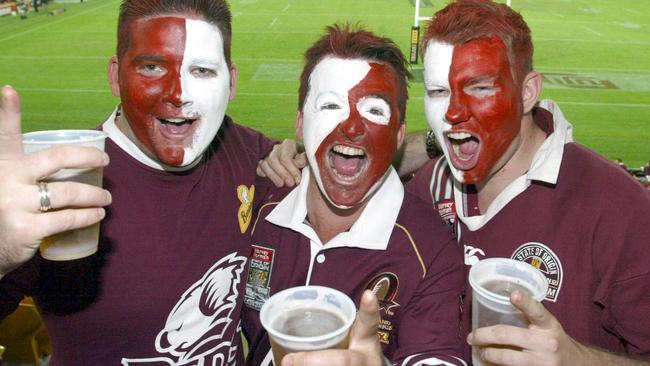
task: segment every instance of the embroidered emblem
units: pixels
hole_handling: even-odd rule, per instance
[[[399,281],[397,277],[394,273],[387,272],[379,275],[372,279],[366,287],[368,289],[372,291],[376,296],[380,306],[380,310],[384,310],[389,315],[394,315],[392,309],[401,305],[394,301],[398,292]]]
[[[239,224],[240,230],[242,234],[246,232],[252,220],[252,206],[255,190],[254,184],[250,188],[244,185],[237,186],[237,195],[241,204],[239,208],[237,216]]]
[[[453,199],[446,200],[442,200],[435,203],[435,207],[437,211],[446,224],[447,223],[453,234],[457,233],[456,232],[456,225],[455,227],[456,219],[456,212],[455,203]]]
[[[246,283],[246,289],[244,299],[244,303],[251,308],[259,311],[264,302],[270,297],[270,282],[272,273],[275,250],[256,245],[252,245],[248,275]]]
[[[528,263],[539,269],[546,277],[549,285],[546,297],[547,301],[556,302],[560,291],[563,278],[563,272],[562,265],[557,255],[547,246],[541,243],[535,242],[531,242],[520,245],[510,258]]]

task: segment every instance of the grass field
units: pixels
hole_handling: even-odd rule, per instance
[[[535,46],[535,67],[546,75],[543,97],[556,100],[574,126],[574,139],[611,159],[621,158],[631,167],[639,167],[650,159],[650,2],[643,0],[512,0],[512,6],[523,14],[532,29]],[[24,130],[97,126],[110,112],[118,100],[109,93],[105,75],[107,60],[114,53],[116,16],[119,0],[92,0],[79,4],[51,4],[37,13],[31,11],[24,21],[16,16],[0,17],[0,84],[12,84],[22,96]],[[410,31],[414,15],[414,0],[230,0],[233,15],[233,60],[239,67],[238,93],[227,112],[238,121],[278,138],[292,137],[297,98],[298,78],[302,65],[302,52],[321,34],[324,27],[335,22],[358,22],[369,29],[393,38],[408,56]],[[427,128],[423,115],[421,65],[414,65],[416,80],[411,84],[407,119],[410,132]],[[422,0],[421,15],[431,15],[447,1]],[[65,12],[52,16],[46,13],[65,7]]]

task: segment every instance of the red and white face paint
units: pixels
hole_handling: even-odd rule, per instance
[[[314,69],[310,77],[310,86],[303,108],[303,135],[305,148],[312,172],[321,191],[334,206],[341,208],[348,208],[359,204],[372,194],[382,183],[398,146],[398,132],[400,128],[398,106],[398,75],[392,68],[384,64],[372,63],[362,59],[344,59],[326,56]]]
[[[186,166],[200,158],[220,128],[230,96],[230,72],[223,53],[223,39],[217,27],[204,21],[175,17],[158,17],[138,20],[132,24],[130,32],[131,37],[129,47],[119,61],[119,85],[123,111],[135,136],[154,158],[169,166]]]
[[[517,86],[513,79],[505,45],[498,37],[476,39],[461,45],[454,46],[436,41],[429,41],[424,58],[424,80],[426,90],[424,99],[425,115],[450,164],[452,172],[457,180],[470,184],[480,183],[503,166],[512,156],[516,147],[513,143],[520,132],[523,106],[521,87]]]

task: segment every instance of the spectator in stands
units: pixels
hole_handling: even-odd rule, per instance
[[[259,133],[234,123],[225,113],[227,104],[234,97],[238,71],[231,61],[231,14],[225,0],[124,0],[119,10],[117,55],[109,60],[108,75],[112,91],[121,101],[100,128],[109,133],[105,154],[95,149],[67,147],[24,156],[21,146],[19,97],[11,87],[2,87],[0,118],[0,319],[12,312],[24,295],[32,295],[39,306],[54,348],[50,365],[214,364],[242,364],[243,354],[239,326],[244,267],[248,256],[252,204],[261,196],[254,188],[255,167],[274,142]],[[37,254],[39,243],[47,236],[101,221],[99,252],[81,260],[58,262],[46,261]],[[39,190],[39,180],[62,168],[104,167],[104,189],[72,182],[51,182]],[[376,343],[375,321],[359,324],[351,345],[366,334]],[[371,298],[361,306],[360,318],[377,320],[379,309]]]
[[[381,347],[385,355],[396,364],[405,365],[441,364],[462,366],[462,342],[458,332],[459,300],[464,280],[460,252],[444,224],[436,220],[427,203],[405,192],[391,161],[403,139],[409,74],[405,57],[391,40],[349,27],[333,26],[305,52],[306,63],[302,73],[295,133],[303,139],[311,166],[302,172],[302,180],[296,188],[279,190],[268,204],[263,205],[254,226],[252,251],[273,259],[263,271],[256,271],[252,262],[246,291],[256,296],[246,296],[243,312],[243,328],[255,353],[247,362],[251,365],[264,365],[270,357],[270,346],[267,334],[259,322],[259,310],[265,299],[284,288],[308,284],[334,287],[348,294],[357,302],[369,289],[379,295],[381,306]],[[259,277],[270,278],[260,284]]]

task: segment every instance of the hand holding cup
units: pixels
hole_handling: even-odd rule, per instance
[[[20,104],[18,95],[13,88],[6,86],[1,89],[0,122],[0,278],[26,261],[33,256],[43,238],[58,233],[87,226],[98,222],[106,215],[102,207],[110,204],[111,198],[108,191],[90,185],[70,182],[51,183],[47,185],[50,206],[52,210],[45,213],[41,211],[44,196],[38,181],[65,168],[76,168],[80,169],[102,167],[108,164],[108,156],[95,148],[68,146],[41,151],[33,154],[26,155],[23,150],[20,118]]]

